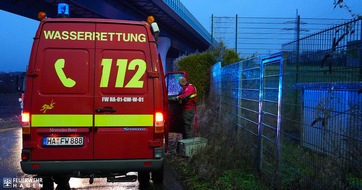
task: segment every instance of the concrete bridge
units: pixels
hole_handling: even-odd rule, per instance
[[[105,18],[131,20],[145,20],[150,15],[154,16],[160,28],[161,32],[159,39],[159,49],[164,65],[165,72],[171,70],[173,60],[183,54],[198,51],[203,51],[207,49],[211,46],[211,35],[197,20],[179,0],[40,0],[2,0],[0,3],[0,9],[9,12],[26,17],[37,20],[38,12],[42,11],[46,12],[48,17],[57,17],[57,7],[59,3],[68,3],[70,11],[70,17],[79,18]]]

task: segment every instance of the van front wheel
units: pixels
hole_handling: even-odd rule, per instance
[[[43,177],[42,179],[43,185],[41,189],[44,190],[53,190],[54,188],[54,183],[52,178],[50,177]]]
[[[149,181],[150,177],[149,172],[144,172],[145,171],[141,172],[138,172],[138,180],[140,184],[144,184],[149,183]]]
[[[69,183],[70,177],[66,175],[58,175],[53,177],[54,179],[54,181],[57,185],[56,190],[69,190],[71,189]]]

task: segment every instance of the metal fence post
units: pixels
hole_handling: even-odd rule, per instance
[[[264,66],[263,61],[260,60],[260,75],[259,98],[259,102],[258,121],[258,143],[257,150],[258,148],[257,155],[257,170],[258,170],[260,174],[262,170],[262,150],[263,152],[262,145],[262,128],[263,130],[262,122],[262,118],[263,94],[263,86],[264,70]]]
[[[280,189],[281,181],[281,165],[282,161],[281,146],[281,135],[280,137],[281,131],[282,114],[283,82],[283,53],[281,52],[268,56],[270,57],[263,58],[260,64],[261,66],[260,83],[261,87],[260,85],[261,92],[259,98],[259,121],[260,135],[258,136],[260,145],[261,148],[262,146],[263,137],[262,128],[263,125],[262,118],[263,109],[262,104],[264,99],[263,97],[264,89],[265,65],[272,63],[273,64],[277,64],[279,63],[278,85],[278,89],[277,112],[277,117],[276,136],[275,142],[276,146],[276,164],[275,168],[276,174],[276,181],[275,185],[276,189]],[[262,157],[262,149],[260,149],[260,160]],[[262,160],[259,161],[262,162]]]
[[[281,54],[279,63],[280,63],[279,79],[278,92],[278,104],[277,123],[277,132],[276,136],[277,136],[276,140],[277,150],[277,186],[278,188],[281,183],[281,164],[282,160],[281,149],[281,135],[280,137],[281,132],[282,112],[282,105],[283,93],[282,95],[283,89],[283,73],[284,75],[283,68],[283,58]]]
[[[362,56],[360,53],[358,57],[359,59],[359,81],[362,81],[362,57],[360,56]],[[358,52],[362,52],[362,33],[361,31],[360,33],[360,42],[359,46],[357,50]],[[360,24],[360,28],[359,28],[356,30],[360,29],[358,30],[362,31],[362,18],[358,18],[360,19],[356,20],[357,25],[358,23]]]

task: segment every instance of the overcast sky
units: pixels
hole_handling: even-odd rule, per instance
[[[237,14],[240,17],[283,17],[292,18],[296,17],[296,9],[302,18],[344,18],[348,19],[352,18],[346,9],[338,8],[334,9],[333,0],[211,0],[180,0],[185,6],[200,22],[210,32],[211,20],[212,13],[215,17],[228,16],[232,17]],[[25,71],[28,62],[34,35],[36,31],[39,21],[29,19],[0,10],[0,18],[1,22],[0,31],[0,72],[4,72]],[[362,0],[344,0],[349,6],[354,13],[362,15]]]

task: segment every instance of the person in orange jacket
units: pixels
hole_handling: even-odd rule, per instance
[[[184,77],[180,77],[179,79],[179,83],[182,88],[182,89],[181,93],[175,98],[178,100],[182,103],[182,109],[183,125],[185,129],[186,133],[186,137],[184,138],[192,138],[195,136],[195,132],[193,123],[195,115],[196,109],[196,101],[197,91],[195,86],[187,82],[187,81]]]

